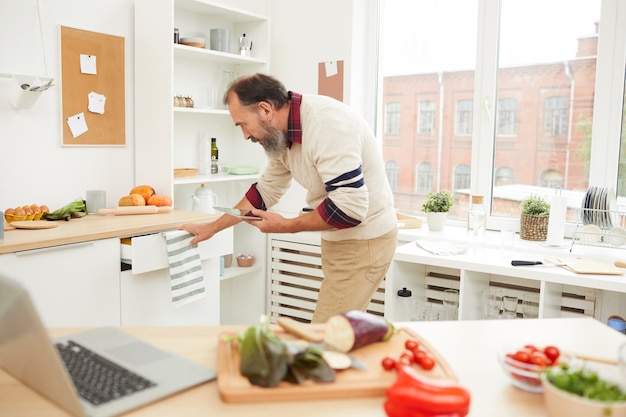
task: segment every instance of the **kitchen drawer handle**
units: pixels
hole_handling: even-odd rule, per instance
[[[22,251],[14,252],[16,256],[27,256],[36,254],[40,253],[51,252],[58,250],[62,250],[75,248],[82,247],[90,245],[93,245],[93,242],[89,241],[85,242],[81,242],[56,246],[34,249]]]

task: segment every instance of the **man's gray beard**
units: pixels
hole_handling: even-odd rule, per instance
[[[277,158],[281,157],[287,148],[287,142],[286,135],[281,130],[268,125],[268,124],[261,122],[262,130],[262,134],[261,132],[262,141],[260,142],[269,158]],[[259,141],[255,138],[250,138],[254,143]]]

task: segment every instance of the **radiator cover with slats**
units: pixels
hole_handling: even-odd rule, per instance
[[[321,265],[321,245],[302,243],[277,239],[271,239],[271,278],[269,291],[270,313],[270,319],[274,324],[279,316],[288,316],[303,322],[311,322],[323,276]],[[384,314],[385,282],[383,281],[369,305],[367,311],[381,316]]]

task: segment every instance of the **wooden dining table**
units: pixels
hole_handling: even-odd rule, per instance
[[[513,386],[501,368],[496,353],[504,346],[522,346],[530,343],[538,346],[555,345],[563,351],[592,361],[617,362],[618,348],[626,342],[625,335],[592,318],[561,318],[557,319],[533,319],[417,322],[398,322],[395,326],[407,328],[428,342],[445,360],[453,370],[459,383],[471,392],[470,416],[491,417],[512,417],[547,416],[542,394],[529,393]],[[384,395],[355,398],[267,401],[247,403],[225,402],[220,395],[217,381],[211,381],[129,412],[124,416],[141,417],[269,416],[277,417],[310,416],[339,416],[384,417]],[[239,332],[248,326],[188,327],[147,327],[122,329],[150,342],[163,349],[174,352],[213,369],[218,369],[218,345],[222,334]],[[0,369],[0,417],[67,417],[67,413]],[[55,337],[81,330],[73,328],[50,328],[50,336]]]

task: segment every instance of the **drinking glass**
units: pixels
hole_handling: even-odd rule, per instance
[[[514,296],[509,296],[505,295],[503,298],[503,318],[508,319],[515,319],[517,316],[517,310],[518,298]]]
[[[539,294],[535,293],[524,293],[522,296],[522,312],[524,318],[538,318],[539,306]]]
[[[458,290],[452,289],[444,289],[444,295],[443,299],[444,315],[446,320],[456,320],[457,316],[459,301],[459,294]]]
[[[495,319],[499,318],[500,311],[502,307],[502,290],[489,287],[482,290],[482,294],[483,310],[483,319]]]
[[[423,301],[425,302],[417,302],[416,315],[414,320],[419,321],[439,321],[439,311],[435,308],[431,302]]]

